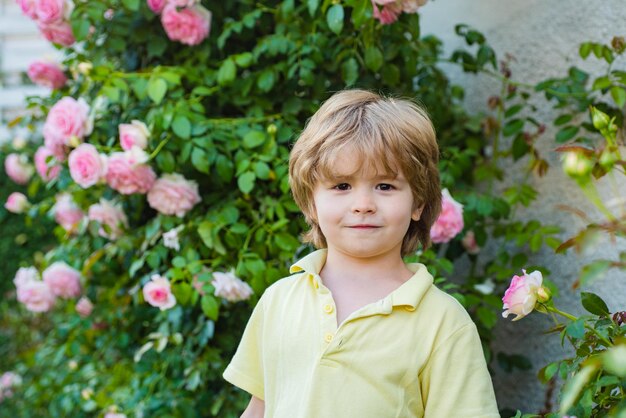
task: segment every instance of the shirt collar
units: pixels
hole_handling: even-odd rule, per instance
[[[416,308],[433,283],[433,278],[424,265],[420,263],[410,263],[406,265],[408,269],[414,273],[412,277],[395,290],[384,299],[390,299],[391,306],[407,306],[412,310]],[[320,249],[306,256],[291,266],[289,270],[291,274],[301,272],[306,272],[313,276],[317,276],[326,262],[327,249]]]

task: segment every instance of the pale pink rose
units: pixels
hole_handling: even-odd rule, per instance
[[[14,192],[9,195],[5,204],[5,208],[10,212],[17,214],[23,213],[26,209],[30,206],[27,197],[23,194],[18,192]]]
[[[98,232],[100,236],[113,240],[118,238],[123,235],[124,231],[123,230],[128,227],[128,223],[127,218],[121,207],[105,199],[101,199],[99,204],[91,205],[88,211],[88,217],[90,221],[94,221],[99,223],[100,227]]]
[[[432,227],[430,232],[431,238],[433,243],[444,243],[449,241],[462,231],[464,226],[463,217],[463,206],[452,198],[448,190],[445,188],[442,192],[442,210],[438,218]]]
[[[62,193],[56,196],[56,202],[53,208],[54,215],[56,222],[64,228],[68,233],[72,233],[76,232],[78,226],[84,217],[84,213],[75,203],[70,195],[66,193]]]
[[[52,152],[45,146],[39,147],[34,156],[34,161],[36,170],[42,179],[47,182],[57,177],[61,171],[61,167],[58,163]],[[51,158],[48,163],[47,161],[50,156]]]
[[[80,296],[82,289],[80,281],[81,279],[81,273],[64,262],[56,262],[43,271],[42,275],[44,283],[47,283],[54,295],[63,298],[74,298]]]
[[[45,23],[39,23],[38,26],[40,31],[45,38],[49,41],[56,44],[67,47],[73,45],[76,41],[73,34],[71,26],[67,21],[59,21],[52,23],[47,24]]]
[[[120,124],[118,128],[121,147],[125,150],[131,150],[134,145],[142,149],[146,148],[148,143],[149,131],[146,125],[142,121],[134,120],[129,124]]]
[[[180,250],[180,246],[178,234],[184,227],[184,225],[180,225],[162,234],[163,241],[163,245],[168,248],[178,251]]]
[[[17,300],[25,305],[25,308],[33,312],[45,312],[50,310],[55,305],[56,297],[53,293],[48,284],[42,281],[33,281],[24,282],[24,284],[17,287]]]
[[[402,0],[402,9],[404,13],[412,14],[417,13],[419,8],[424,5],[426,4],[427,0]]]
[[[479,253],[480,252],[480,248],[477,243],[475,237],[475,235],[473,231],[468,231],[463,238],[461,242],[468,254],[475,255]]]
[[[71,177],[78,184],[83,188],[88,188],[96,184],[106,176],[107,168],[107,160],[105,155],[98,153],[96,147],[91,144],[83,143],[69,153],[68,163]]]
[[[127,416],[126,415],[122,413],[117,413],[109,412],[105,414],[104,418],[127,418]]]
[[[64,0],[35,0],[35,11],[37,19],[40,23],[47,24],[58,22],[65,19],[67,11],[71,7],[69,3]]]
[[[148,193],[147,199],[150,206],[159,212],[166,215],[175,215],[181,218],[198,203],[201,201],[198,191],[198,184],[194,181],[186,180],[181,174],[165,174],[155,182],[153,187]]]
[[[249,285],[237,277],[231,272],[227,273],[217,272],[213,272],[213,277],[212,284],[215,289],[214,296],[221,297],[231,302],[235,302],[248,299],[253,292]]]
[[[150,281],[144,285],[143,290],[144,299],[151,305],[160,308],[162,311],[170,308],[176,304],[176,298],[172,293],[168,279],[157,274],[151,276],[151,281]]]
[[[401,6],[394,0],[389,1],[381,0],[372,0],[373,12],[373,17],[378,20],[384,25],[390,24],[395,22],[402,11]],[[380,4],[384,4],[381,10],[376,3]]]
[[[162,12],[167,2],[166,0],[147,0],[147,4],[148,6],[154,13],[159,14]]]
[[[92,126],[89,116],[90,108],[83,98],[76,100],[71,97],[62,97],[49,111],[43,127],[43,134],[46,147],[61,161],[65,161],[65,145],[69,145],[73,137],[81,140],[92,132]]]
[[[75,307],[76,312],[83,318],[87,317],[92,314],[93,309],[93,305],[89,298],[88,298],[84,296],[80,298]]]
[[[108,171],[106,177],[106,181],[111,188],[123,194],[127,194],[140,193],[144,194],[148,192],[156,181],[156,175],[150,166],[141,162],[142,159],[137,159],[135,151],[131,150],[123,153],[114,153],[109,157],[108,164]]]
[[[169,39],[173,41],[178,41],[184,44],[191,45],[196,45],[202,42],[208,35],[210,30],[211,12],[199,5],[188,7],[178,10],[176,6],[172,4],[167,4],[163,10],[161,21],[164,28]]]
[[[528,274],[523,269],[523,276],[514,276],[509,287],[505,292],[503,299],[502,297],[504,311],[502,315],[506,319],[511,313],[516,315],[513,321],[519,320],[530,313],[534,308],[538,298],[538,294],[542,288],[542,274],[538,271],[534,271]],[[540,293],[545,295],[545,290]]]
[[[34,20],[38,19],[37,18],[36,9],[36,0],[17,0],[17,2],[20,7],[20,8],[25,15]]]
[[[22,286],[31,281],[39,281],[40,277],[39,273],[36,268],[31,266],[32,267],[23,267],[19,268],[13,280],[14,283],[17,289]]]
[[[6,158],[4,163],[6,174],[16,183],[22,185],[26,184],[30,179],[34,173],[34,169],[32,165],[28,163],[27,155],[11,153]]]
[[[18,386],[22,384],[22,379],[20,375],[11,371],[3,373],[0,377],[0,389],[7,389],[13,387]]]
[[[113,9],[108,9],[104,12],[103,17],[107,20],[112,20],[114,16],[114,12],[115,13]]]
[[[27,71],[29,78],[36,84],[54,89],[58,89],[66,85],[67,79],[62,69],[58,64],[47,61],[39,60],[30,64]]]

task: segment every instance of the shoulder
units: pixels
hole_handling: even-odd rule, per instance
[[[436,324],[442,330],[452,333],[469,325],[475,326],[467,311],[458,300],[449,294],[439,289],[433,283],[428,290],[421,301],[419,308],[420,313],[429,319],[432,324]]]
[[[264,292],[261,298],[260,302],[267,303],[271,303],[280,300],[284,300],[286,297],[293,296],[293,294],[305,291],[308,278],[308,274],[305,272],[301,272],[284,277],[271,284]]]

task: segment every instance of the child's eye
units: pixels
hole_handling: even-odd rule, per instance
[[[394,188],[394,186],[390,184],[382,183],[377,186],[380,190],[385,191],[393,190]]]
[[[346,183],[341,183],[334,186],[333,189],[340,190],[344,191],[349,189],[350,187],[350,185]]]

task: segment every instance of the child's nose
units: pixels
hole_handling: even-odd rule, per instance
[[[371,191],[360,191],[355,194],[354,199],[352,206],[353,212],[358,213],[374,213],[376,210],[376,206]]]

